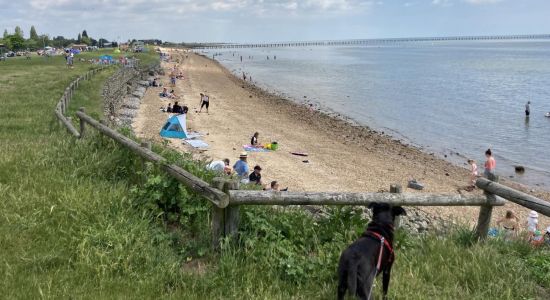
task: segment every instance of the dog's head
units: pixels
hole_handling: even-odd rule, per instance
[[[386,203],[379,203],[373,202],[368,205],[368,208],[372,210],[373,214],[373,222],[381,224],[393,224],[396,216],[406,215],[406,211],[400,206],[393,206]]]

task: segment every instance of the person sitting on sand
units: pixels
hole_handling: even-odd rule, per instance
[[[208,114],[209,106],[209,96],[205,94],[201,93],[200,92],[201,100],[201,104],[200,108],[199,113],[202,112],[202,108],[205,107],[206,107],[206,111]]]
[[[168,103],[168,105],[166,109],[166,112],[171,113],[173,112],[172,109],[171,103]]]
[[[276,181],[272,181],[269,188],[264,188],[265,191],[279,191],[279,189],[280,187],[278,182]]]
[[[496,222],[497,226],[502,226],[505,231],[505,238],[506,240],[516,236],[517,233],[519,229],[519,218],[518,218],[514,215],[512,211],[508,210],[506,213],[505,217],[504,217],[500,219]]]
[[[154,87],[161,87],[162,85],[159,80],[158,78],[154,78],[152,85]]]
[[[176,101],[173,106],[172,108],[172,112],[178,114],[183,114],[184,112],[183,113],[183,108],[179,105],[177,101]]]
[[[467,161],[470,166],[470,189],[476,188],[475,187],[476,179],[478,175],[478,168],[476,163],[475,160],[471,159],[467,159],[469,160]]]
[[[280,186],[278,182],[276,181],[272,181],[269,188],[264,188],[265,191],[277,191],[275,192],[284,191],[288,191],[288,187],[284,189],[280,189]]]
[[[258,165],[256,165],[252,173],[250,173],[249,177],[249,181],[250,183],[254,183],[258,185],[260,185],[262,184],[261,179],[261,172],[262,168]]]
[[[163,88],[163,91],[158,95],[161,97],[166,97],[170,96],[168,94],[167,88]]]
[[[258,147],[259,145],[258,136],[259,138],[259,132],[255,132],[251,138],[250,145],[254,147]]]
[[[226,158],[224,160],[214,161],[211,162],[207,167],[207,169],[219,172],[220,173],[228,174],[227,173],[227,168],[229,168],[230,170],[229,163],[230,165],[230,160]]]
[[[249,167],[247,161],[247,154],[246,152],[242,152],[239,157],[239,160],[234,164],[233,168],[236,173],[239,177],[243,179],[241,182],[246,183],[248,182],[248,178],[247,178],[249,170]]]
[[[538,214],[537,212],[532,210],[529,214],[528,217],[526,224],[527,226],[527,231],[531,234],[538,230]]]
[[[496,167],[496,162],[493,156],[492,157],[492,153],[491,149],[487,149],[485,153],[487,159],[484,166],[485,167],[484,174],[489,180],[493,180],[495,179],[495,175],[494,171]]]
[[[180,97],[176,95],[174,89],[172,89],[168,95],[169,98],[174,99],[179,99]]]

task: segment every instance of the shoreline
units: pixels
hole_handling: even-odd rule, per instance
[[[180,66],[186,78],[178,84],[179,94],[184,94],[181,102],[189,106],[188,127],[206,133],[204,140],[211,146],[205,153],[191,149],[178,141],[170,140],[169,145],[181,151],[194,152],[201,159],[218,159],[229,158],[233,163],[254,131],[260,131],[260,141],[266,136],[280,143],[280,149],[271,153],[250,153],[249,165],[261,164],[265,181],[278,180],[283,187],[289,186],[292,191],[357,191],[370,192],[389,191],[389,184],[400,183],[406,192],[420,192],[406,188],[407,180],[412,177],[426,185],[423,193],[457,193],[457,189],[466,185],[469,171],[411,145],[405,144],[391,136],[351,122],[340,115],[336,118],[320,110],[311,111],[304,105],[271,93],[251,84],[244,82],[221,64],[203,55],[188,53],[189,59],[184,60]],[[148,90],[134,126],[135,132],[140,137],[162,142],[158,131],[168,116],[157,111],[161,102],[154,87]],[[478,207],[464,207],[454,209],[431,207],[424,209],[434,215],[459,218],[471,224],[477,219]],[[198,93],[206,90],[211,96],[211,114],[195,113],[198,108]],[[512,208],[522,219],[529,211],[511,203],[496,209],[495,216],[500,216],[506,208]],[[307,164],[287,152],[295,149],[304,150],[310,154]],[[532,195],[549,200],[548,193],[538,191]],[[175,63],[163,63],[163,67],[171,66]],[[510,185],[508,180],[502,182]],[[522,187],[512,184],[514,188]]]
[[[319,93],[314,86],[303,87],[295,82],[290,82],[285,78],[283,65],[277,66],[260,61],[240,62],[231,57],[231,52],[235,55],[235,51],[229,48],[228,52],[215,53],[215,59],[199,50],[197,53],[218,63],[229,71],[234,76],[241,78],[240,74],[244,72],[249,76],[254,77],[256,81],[250,83],[270,93],[297,103],[308,105],[312,103],[330,116],[346,116],[345,119],[354,125],[360,125],[400,141],[405,144],[419,149],[429,154],[433,153],[437,157],[448,161],[455,165],[465,168],[469,167],[466,163],[467,159],[472,158],[478,160],[478,166],[482,165],[485,160],[483,153],[487,147],[494,151],[499,166],[497,170],[502,178],[530,189],[539,189],[550,193],[550,171],[540,168],[541,164],[529,159],[529,156],[517,157],[522,151],[509,151],[513,145],[521,145],[521,143],[507,142],[507,136],[503,137],[499,140],[488,142],[486,148],[479,147],[483,143],[473,142],[469,138],[464,144],[460,142],[464,135],[454,140],[452,136],[428,131],[427,135],[420,131],[411,131],[403,121],[393,121],[393,126],[373,110],[365,109],[357,110],[358,103],[362,103],[360,98],[352,100],[349,105],[340,103],[346,99],[333,104],[333,99]],[[410,125],[417,127],[413,124],[425,124],[419,127],[432,124],[429,119],[418,119]],[[340,95],[353,95],[358,96],[352,91],[338,90]],[[524,168],[526,172],[515,172],[516,165]],[[293,74],[301,72],[289,65],[287,69],[292,70]],[[279,75],[274,77],[266,75],[272,71]],[[365,95],[365,102],[370,101],[368,95]],[[335,86],[340,87],[337,79]],[[283,63],[289,64],[288,58]],[[465,128],[461,131],[471,131]],[[456,130],[461,127],[453,126]],[[303,73],[308,74],[310,78],[312,73]],[[312,82],[305,78],[306,82]],[[543,154],[536,157],[544,157]],[[397,114],[401,113],[398,108]],[[323,80],[328,79],[322,76]],[[347,117],[346,115],[357,117]]]
[[[314,111],[319,117],[331,119],[333,121],[342,122],[341,126],[349,126],[353,128],[359,128],[368,132],[369,134],[376,135],[380,138],[389,140],[403,147],[410,148],[448,163],[455,167],[463,169],[469,173],[466,161],[468,157],[455,151],[448,149],[449,155],[435,151],[426,151],[432,146],[418,144],[400,133],[387,127],[387,130],[400,136],[400,138],[381,130],[373,129],[367,125],[362,124],[356,120],[322,105],[316,104]],[[204,54],[194,53],[214,63],[224,71],[236,84],[240,84],[266,98],[276,99],[290,102],[287,104],[308,110],[307,104],[312,103],[308,100],[304,101],[294,97],[285,96],[283,92],[271,91],[255,84],[243,80],[236,74],[230,70],[220,62]],[[513,180],[500,175],[500,182],[524,192],[539,192],[539,194],[548,197],[544,200],[550,201],[550,189],[545,189],[540,186],[530,185]],[[477,163],[479,168],[482,162]],[[457,159],[448,159],[452,157]],[[462,159],[463,163],[459,163]]]

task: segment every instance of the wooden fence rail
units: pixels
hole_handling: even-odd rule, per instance
[[[81,80],[87,80],[91,78],[94,74],[106,68],[105,66],[101,66],[101,67],[94,69],[88,71],[71,82],[64,92],[57,104],[55,108],[54,113],[59,122],[64,125],[67,129],[73,136],[77,138],[81,138],[82,132],[80,134],[72,123],[70,119],[65,116],[71,101],[76,89],[79,85]]]
[[[516,190],[493,181],[488,180],[484,178],[479,178],[476,182],[476,186],[483,190],[487,192],[501,197],[520,205],[530,209],[538,212],[546,216],[550,217],[550,202],[548,202],[530,195]]]
[[[246,205],[341,205],[366,206],[373,202],[382,202],[394,205],[409,206],[480,206],[480,210],[476,230],[477,238],[484,239],[487,235],[491,219],[493,206],[501,206],[505,204],[503,198],[536,211],[550,217],[550,203],[532,196],[483,178],[476,180],[476,186],[485,191],[485,195],[457,195],[439,194],[401,193],[401,187],[397,185],[392,185],[389,193],[347,193],[325,192],[288,192],[254,191],[239,190],[239,184],[235,179],[215,178],[212,186],[206,182],[177,166],[168,162],[165,158],[151,150],[150,145],[146,143],[142,145],[112,129],[87,115],[83,108],[76,112],[80,122],[80,132],[75,128],[70,119],[64,116],[72,97],[81,80],[88,79],[102,68],[89,71],[72,82],[56,105],[55,112],[56,116],[72,135],[78,138],[85,138],[86,123],[139,156],[145,161],[153,162],[162,170],[190,189],[206,198],[213,204],[212,217],[212,237],[213,247],[217,248],[222,238],[236,234],[239,224],[239,206]]]
[[[460,195],[436,194],[422,194],[404,193],[400,194],[392,193],[351,193],[329,192],[283,192],[231,190],[229,193],[230,197],[229,202],[230,205],[362,205],[366,206],[373,202],[382,202],[394,205],[409,206],[479,206],[484,205],[499,206],[504,205],[504,201],[500,199],[492,201],[489,204],[485,196],[471,195],[466,196]]]

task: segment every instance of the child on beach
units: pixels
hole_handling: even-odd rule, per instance
[[[467,159],[469,160],[467,161],[470,166],[470,188],[475,188],[475,185],[476,179],[478,175],[478,168],[476,163],[475,160],[471,159]]]

